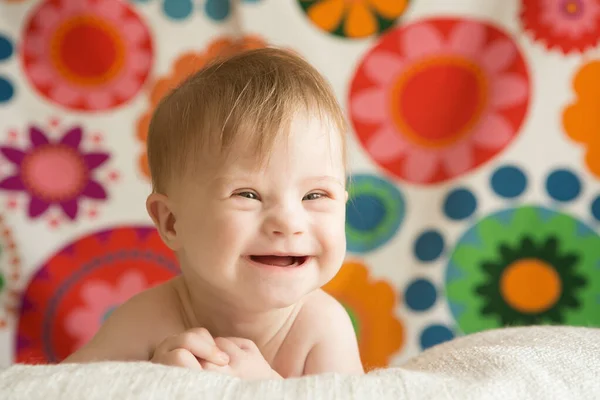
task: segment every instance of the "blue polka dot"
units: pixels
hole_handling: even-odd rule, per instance
[[[4,36],[0,34],[0,61],[2,61],[6,60],[12,56],[13,52],[13,46],[10,40]]]
[[[409,308],[415,311],[424,311],[430,308],[435,304],[437,297],[437,292],[435,286],[430,281],[423,279],[417,279],[409,285],[405,292],[405,302]]]
[[[374,229],[384,220],[386,213],[385,205],[383,203],[378,197],[370,194],[360,194],[354,198],[352,206],[347,207],[347,219],[349,224],[360,231],[365,231]]]
[[[171,18],[177,20],[181,20],[189,17],[193,10],[193,2],[190,0],[164,0],[163,9],[166,15]]]
[[[493,174],[491,180],[491,185],[493,190],[498,196],[506,198],[514,198],[519,196],[525,191],[527,184],[527,179],[524,173],[520,168],[513,166],[504,166],[497,169]]]
[[[230,12],[230,0],[207,0],[205,6],[205,10],[208,16],[214,20],[221,21],[225,19],[229,16]]]
[[[597,196],[593,201],[591,205],[591,212],[593,217],[598,221],[600,221],[600,196]]]
[[[560,169],[552,172],[548,177],[546,181],[546,189],[549,195],[556,201],[565,202],[571,201],[578,197],[581,191],[581,180],[572,172],[565,169]]]
[[[442,254],[444,247],[444,241],[442,235],[436,231],[430,230],[422,233],[417,239],[414,246],[414,252],[416,257],[421,261],[426,262],[435,260]]]
[[[14,88],[10,81],[2,77],[0,77],[0,103],[3,103],[8,101],[13,97],[14,93]]]
[[[455,335],[448,327],[441,325],[433,325],[428,327],[421,333],[420,340],[420,344],[422,349],[424,350],[445,342],[449,341],[453,339]]]
[[[443,206],[444,212],[448,218],[455,220],[462,220],[471,216],[475,212],[477,205],[477,201],[473,193],[467,189],[463,188],[452,190],[447,196]]]
[[[350,178],[348,184],[349,199],[346,205],[346,227],[347,251],[357,253],[366,253],[381,247],[395,236],[400,227],[405,215],[405,204],[404,199],[396,185],[377,175],[359,174]]]

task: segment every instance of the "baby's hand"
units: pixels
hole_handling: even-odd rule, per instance
[[[194,369],[203,369],[200,362],[201,360],[212,363],[216,366],[226,366],[229,361],[228,355],[218,348],[208,330],[201,328],[194,328],[180,334],[174,335],[167,338],[157,346],[150,361],[154,363],[166,365],[184,367]]]
[[[253,341],[247,339],[237,338],[219,338],[215,338],[216,345],[229,356],[229,363],[226,367],[215,365],[209,362],[203,362],[204,369],[230,374],[246,380],[265,379],[276,379],[282,377],[275,372],[264,358],[258,348]]]

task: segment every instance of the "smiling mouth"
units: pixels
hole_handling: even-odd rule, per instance
[[[264,265],[268,266],[287,267],[298,267],[303,265],[308,260],[309,256],[285,256],[263,255],[254,255],[249,257],[253,262]]]

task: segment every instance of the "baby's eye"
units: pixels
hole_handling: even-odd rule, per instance
[[[236,194],[238,196],[250,199],[257,200],[259,199],[258,195],[256,193],[248,191],[244,191],[246,192],[240,192]]]
[[[314,193],[310,193],[305,196],[304,196],[303,200],[316,200],[321,198],[325,196],[324,195],[323,193],[313,192]]]

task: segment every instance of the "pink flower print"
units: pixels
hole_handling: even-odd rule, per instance
[[[74,339],[76,343],[74,347],[78,348],[85,344],[94,336],[108,316],[119,306],[135,295],[148,288],[146,280],[141,272],[134,270],[129,270],[124,273],[117,279],[113,282],[102,280],[90,280],[82,285],[80,292],[83,305],[71,311],[69,315],[65,318],[65,329]]]
[[[22,50],[22,64],[27,77],[40,94],[52,101],[70,109],[85,111],[108,110],[125,103],[138,93],[149,76],[153,59],[153,47],[150,33],[143,21],[125,1],[109,0],[45,0],[33,9],[30,20],[25,24]]]
[[[464,174],[501,152],[516,135],[526,113],[529,97],[529,81],[523,58],[514,42],[496,28],[479,22],[446,19],[424,21],[396,29],[383,37],[363,60],[353,80],[350,92],[350,110],[351,118],[360,142],[375,162],[397,177],[410,182],[424,184],[438,183]]]
[[[80,202],[83,198],[99,200],[107,200],[107,194],[103,186],[94,179],[93,175],[94,171],[109,159],[109,154],[102,152],[83,152],[79,149],[83,133],[82,128],[76,127],[69,130],[56,142],[52,142],[48,136],[39,128],[33,126],[29,128],[30,147],[24,150],[11,146],[0,146],[0,153],[11,163],[16,167],[16,171],[11,175],[0,180],[0,190],[26,192],[30,198],[28,209],[28,215],[32,218],[36,218],[44,214],[52,204],[56,204],[60,206],[67,217],[73,221],[77,216]]]

